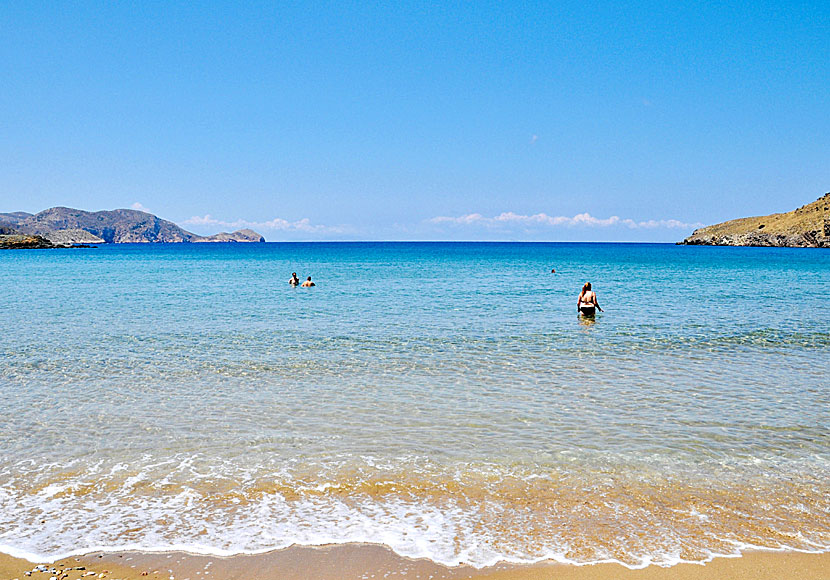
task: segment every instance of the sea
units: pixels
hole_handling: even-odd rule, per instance
[[[264,552],[289,546],[358,543],[384,544],[402,556],[483,567],[500,562],[620,563],[632,568],[709,560],[757,549],[827,552],[830,539],[830,251],[822,249],[714,247],[611,243],[364,243],[158,244],[102,245],[96,248],[0,251],[0,551],[40,562],[100,550],[178,550],[217,555]],[[575,299],[586,280],[591,282],[604,311],[589,319],[578,316]],[[314,288],[289,287],[291,272],[316,281]]]

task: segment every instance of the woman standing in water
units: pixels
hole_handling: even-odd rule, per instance
[[[603,311],[598,303],[596,293],[592,291],[590,282],[586,282],[583,286],[578,298],[577,309],[584,316],[594,316],[597,309],[601,312]]]

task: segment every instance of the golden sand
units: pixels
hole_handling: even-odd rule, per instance
[[[63,559],[48,565],[48,571],[25,574],[39,564],[0,554],[0,580],[98,580],[287,580],[454,579],[473,578],[477,580],[710,580],[830,580],[830,554],[811,554],[787,552],[751,552],[739,558],[718,558],[704,565],[682,564],[667,568],[652,566],[639,570],[631,570],[617,564],[578,566],[558,564],[541,564],[530,566],[502,565],[482,570],[465,567],[448,568],[427,560],[412,560],[398,556],[382,545],[338,545],[318,547],[297,547],[256,555],[240,555],[226,558],[173,552],[155,553],[133,552],[98,553]]]

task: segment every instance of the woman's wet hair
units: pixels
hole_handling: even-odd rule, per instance
[[[591,284],[590,282],[586,282],[583,287],[583,291],[590,291],[591,289]]]

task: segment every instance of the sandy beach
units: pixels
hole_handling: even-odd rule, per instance
[[[353,580],[381,578],[431,579],[530,580],[556,579],[571,580],[696,580],[700,579],[739,580],[789,579],[818,580],[830,579],[830,555],[786,552],[751,552],[739,558],[718,558],[706,564],[681,564],[666,568],[655,566],[634,570],[615,564],[576,566],[554,563],[545,563],[529,566],[501,565],[480,570],[464,566],[449,568],[430,561],[402,558],[384,546],[368,545],[334,545],[318,547],[294,547],[262,554],[225,557],[197,555],[180,552],[130,552],[96,553],[61,559],[53,563],[35,562],[0,554],[0,580],[52,580],[79,580],[85,578],[107,580],[192,580],[213,578],[217,580]]]

